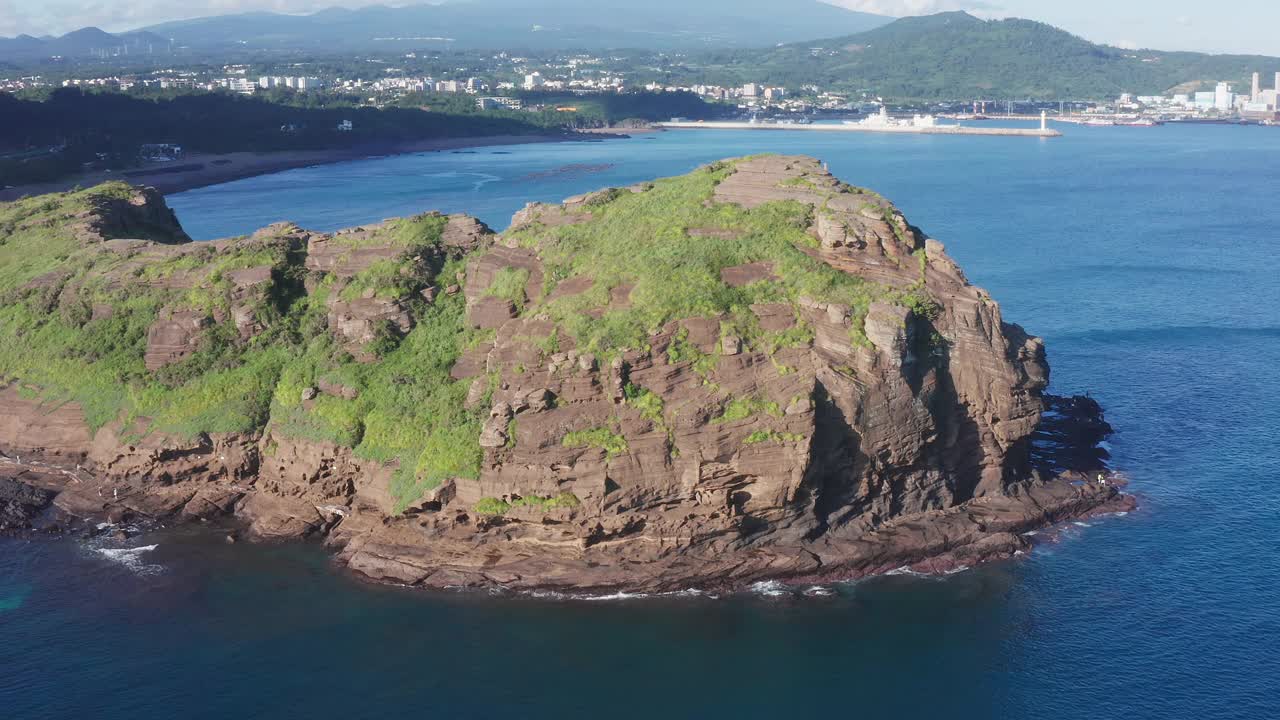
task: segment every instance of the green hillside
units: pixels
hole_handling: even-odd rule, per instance
[[[1022,19],[984,21],[961,11],[902,19],[862,34],[756,51],[721,52],[703,55],[692,65],[697,76],[729,82],[753,79],[794,87],[810,84],[871,93],[897,99],[968,99],[972,98],[1053,99],[1110,98],[1122,92],[1158,94],[1180,86],[1225,80],[1245,84],[1254,70],[1268,78],[1280,68],[1280,58],[1124,49],[1094,44],[1050,25]]]

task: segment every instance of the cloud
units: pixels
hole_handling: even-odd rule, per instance
[[[39,34],[60,34],[86,26],[95,26],[110,31],[130,30],[165,21],[255,11],[301,14],[335,6],[356,7],[373,4],[378,0],[0,0],[0,36],[10,36],[20,33]]]
[[[382,2],[386,4],[405,4],[419,2],[437,2],[441,0],[353,0],[0,0],[0,36],[11,36],[19,33],[42,34],[60,34],[86,26],[95,26],[113,32],[133,29],[165,21],[255,11],[297,14],[309,13],[333,6],[359,7]],[[1007,15],[999,5],[987,0],[821,0],[828,3],[853,10],[896,17],[931,14],[945,11],[964,10],[983,18],[1003,17]]]
[[[856,11],[896,17],[924,15],[961,10],[983,17],[997,17],[1005,15],[1003,8],[982,0],[821,0],[824,2]]]
[[[28,15],[14,0],[0,0],[0,36],[11,36],[24,32],[29,23]]]

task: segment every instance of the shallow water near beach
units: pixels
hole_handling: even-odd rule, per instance
[[[333,570],[320,547],[229,545],[198,529],[158,529],[127,542],[0,540],[0,718],[436,717],[451,718],[653,717],[1260,718],[1280,716],[1280,279],[1276,193],[1280,186],[1280,129],[1167,126],[1153,129],[1065,127],[1063,138],[1049,139],[688,131],[601,142],[532,145],[392,157],[290,171],[170,196],[183,224],[199,240],[235,235],[281,219],[324,231],[431,209],[473,213],[500,230],[523,204],[687,171],[709,160],[768,151],[817,155],[843,180],[882,192],[947,249],[1001,304],[1006,318],[1045,338],[1057,393],[1091,393],[1108,410],[1114,466],[1130,478],[1141,510],[1039,533],[1034,553],[938,579],[898,575],[827,588],[764,586],[723,598],[695,594],[597,601],[427,592],[362,584]]]

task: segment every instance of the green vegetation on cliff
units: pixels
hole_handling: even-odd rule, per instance
[[[811,205],[794,200],[766,202],[752,209],[715,200],[716,188],[734,172],[734,163],[717,163],[685,176],[660,180],[638,191],[607,190],[561,210],[573,223],[530,223],[509,232],[501,249],[466,219],[427,214],[330,236],[316,236],[289,224],[274,225],[247,237],[191,244],[157,197],[120,184],[0,204],[0,385],[15,383],[24,394],[81,405],[91,431],[108,427],[128,438],[157,434],[189,439],[208,433],[243,433],[335,445],[394,469],[389,492],[400,511],[449,478],[478,478],[485,455],[479,443],[496,388],[550,361],[563,337],[579,351],[613,359],[627,351],[647,352],[662,331],[670,340],[661,361],[691,364],[721,407],[715,423],[782,418],[780,403],[760,396],[729,397],[714,381],[723,354],[741,349],[772,356],[784,348],[808,346],[815,336],[800,312],[806,302],[845,307],[851,342],[864,343],[862,318],[874,300],[924,308],[928,300],[917,288],[896,289],[833,268],[818,258]],[[467,308],[494,297],[509,300],[518,319],[555,323],[550,335],[528,339],[476,328]],[[535,250],[543,287],[529,288],[532,270],[506,267],[496,270],[488,287],[446,292],[492,251],[521,252],[517,246]],[[611,458],[630,452],[617,416],[592,427],[576,427],[559,439],[564,448],[600,448]],[[642,386],[626,384],[621,397],[627,408],[671,434],[665,398]],[[495,367],[484,355],[494,341],[530,346],[511,367]],[[763,303],[797,322],[787,330],[764,331],[753,307]],[[760,428],[745,443],[790,442],[794,436]],[[456,374],[463,355],[482,349],[480,368]],[[543,295],[573,277],[584,292]],[[701,322],[701,350],[687,329],[672,322]],[[854,189],[834,184],[826,191],[862,202]],[[513,450],[514,419],[503,451]],[[526,503],[567,503],[563,496]],[[284,443],[266,442],[268,455]]]
[[[572,277],[586,276],[595,282],[589,291],[556,299],[539,308],[588,351],[606,353],[646,347],[652,334],[674,319],[719,315],[722,328],[759,347],[782,347],[809,339],[804,329],[775,333],[763,332],[749,306],[759,303],[797,303],[802,297],[849,305],[860,318],[875,299],[896,299],[901,293],[836,269],[804,252],[819,245],[809,231],[814,209],[796,201],[771,202],[750,210],[735,204],[711,202],[716,186],[734,171],[731,163],[717,163],[687,175],[659,180],[643,192],[613,192],[602,195],[608,202],[589,202],[576,212],[590,214],[590,222],[562,225],[530,224],[507,233],[524,247],[537,249],[546,269],[547,287]],[[735,287],[725,282],[721,270],[752,263],[770,263],[773,277]],[[714,358],[679,340],[668,351],[671,361],[693,360],[702,372],[714,367]],[[630,287],[627,303],[612,303],[612,290]]]
[[[781,417],[783,413],[782,409],[777,403],[758,397],[735,398],[726,403],[722,414],[712,419],[712,423],[724,423],[740,421],[761,414],[777,417]]]
[[[602,449],[611,457],[627,452],[628,446],[625,437],[610,427],[602,427],[570,432],[564,436],[562,443],[565,447],[574,448],[581,448],[585,447]]]
[[[360,363],[325,330],[331,276],[306,293],[300,243],[271,233],[212,244],[188,244],[153,255],[135,255],[85,244],[76,223],[107,200],[127,201],[135,192],[121,183],[85,191],[34,198],[0,207],[0,382],[15,381],[50,400],[78,402],[92,430],[117,421],[126,432],[193,437],[201,433],[271,432],[352,447],[358,456],[399,465],[392,492],[405,503],[448,476],[475,476],[479,463],[479,414],[463,408],[468,384],[449,378],[450,369],[474,334],[465,327],[463,298],[443,295],[437,303],[410,303],[416,324],[403,338],[392,338],[378,362]],[[193,311],[204,324],[192,353],[154,371],[145,367],[149,330],[163,315]],[[347,286],[397,300],[435,276],[429,268],[406,273],[409,262],[375,262]],[[363,243],[391,243],[404,248],[404,257],[419,255],[439,242],[444,219],[431,215],[396,222]],[[269,268],[268,278],[249,298],[238,298],[230,274],[246,268]],[[235,328],[233,306],[246,310],[263,331],[247,339]],[[304,404],[303,393],[323,382],[350,389],[353,398],[319,394]],[[456,257],[436,270],[451,275],[463,269]]]
[[[219,262],[200,267],[202,287],[183,290],[167,287],[164,278],[193,266],[193,258],[184,255],[137,268],[122,268],[118,256],[81,247],[74,224],[96,206],[133,194],[127,186],[113,183],[91,191],[31,199],[0,207],[0,227],[11,228],[0,237],[0,335],[0,379],[18,379],[55,398],[80,402],[93,429],[116,419],[148,418],[157,427],[180,434],[242,431],[259,426],[266,418],[266,402],[287,351],[267,338],[246,348],[233,348],[224,327],[213,327],[196,353],[158,373],[149,373],[144,365],[148,329],[165,303],[176,309],[199,307],[222,309],[224,296],[223,272],[271,257],[282,261],[284,256],[251,242],[219,258]]]
[[[315,334],[283,367],[271,403],[271,432],[354,448],[359,457],[398,465],[391,492],[403,506],[416,499],[448,477],[473,477],[478,473],[481,454],[477,441],[482,413],[465,409],[464,402],[469,384],[451,379],[449,372],[471,336],[465,325],[462,297],[446,296],[421,310],[415,327],[374,363],[358,363],[326,333]],[[322,394],[304,403],[303,392],[324,383],[354,390],[359,396],[350,399]],[[450,263],[445,271],[454,271],[460,266]]]
[[[525,507],[532,507],[542,512],[546,512],[562,508],[569,509],[576,508],[581,505],[580,499],[571,493],[563,493],[553,497],[523,497],[508,501],[490,497],[482,498],[475,503],[473,510],[479,515],[498,516],[504,515],[514,508]]]

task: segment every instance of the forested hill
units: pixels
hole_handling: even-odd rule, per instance
[[[299,94],[278,90],[251,97],[222,93],[179,93],[155,97],[109,92],[87,92],[77,88],[58,88],[42,99],[21,98],[0,91],[0,187],[50,181],[80,170],[86,162],[101,168],[125,168],[136,164],[141,144],[176,143],[190,152],[213,153],[360,148],[376,149],[404,142],[440,138],[542,134],[604,126],[630,120],[655,120],[679,116],[713,119],[723,109],[689,93],[618,93],[585,98],[547,93],[524,93],[528,111],[478,110],[472,96],[409,94],[395,106],[376,108],[363,105],[358,97]],[[337,128],[342,120],[352,120],[354,127],[348,132]]]
[[[705,54],[695,74],[735,80],[745,77],[796,87],[809,83],[852,90],[869,90],[884,97],[922,99],[1021,98],[1047,99],[1106,98],[1125,92],[1156,95],[1187,84],[1211,83],[1221,80],[1244,83],[1255,70],[1267,77],[1280,69],[1280,58],[1124,49],[1095,44],[1050,25],[1022,19],[984,21],[961,11],[903,19],[860,34],[754,51],[730,51]]]

